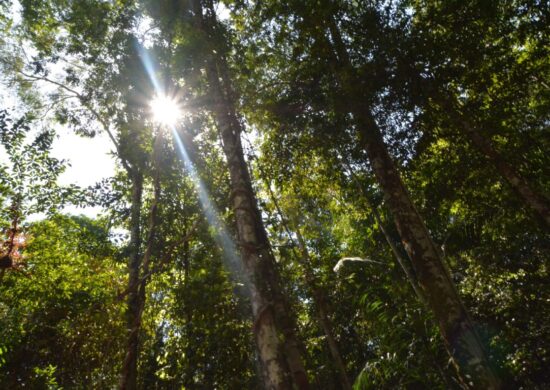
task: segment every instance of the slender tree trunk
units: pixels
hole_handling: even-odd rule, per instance
[[[376,221],[387,242],[390,247],[393,254],[398,263],[403,270],[410,284],[418,298],[423,304],[428,305],[428,304],[424,295],[418,284],[418,280],[410,263],[410,259],[408,260],[403,257],[399,249],[387,231],[381,219],[377,209],[372,205],[372,210]]]
[[[295,344],[288,344],[289,337],[294,339],[289,328],[285,333],[282,322],[287,322],[280,316],[287,317],[287,308],[282,295],[276,264],[271,252],[253,191],[249,175],[243,155],[240,137],[240,127],[237,120],[231,113],[231,108],[218,105],[215,114],[223,142],[223,147],[229,167],[232,191],[232,200],[237,226],[240,252],[252,286],[252,305],[254,317],[254,325],[260,356],[264,364],[270,388],[279,389],[292,388],[288,373],[291,364],[296,365],[295,359],[300,355]],[[305,378],[305,370],[300,369],[297,373],[292,372],[292,376],[303,374]],[[211,84],[216,84],[215,77],[210,77]],[[285,335],[286,342],[280,339],[281,333]],[[213,88],[214,94],[219,95],[220,91]]]
[[[220,133],[229,170],[230,178],[232,203],[236,221],[240,252],[250,282],[252,308],[254,319],[254,332],[264,372],[267,389],[292,389],[293,385],[300,389],[309,389],[308,379],[301,357],[289,307],[282,291],[280,277],[257,204],[241,143],[241,135],[242,127],[237,117],[234,98],[225,60],[220,52],[215,52],[206,59],[206,68],[210,91],[214,101],[213,113]],[[208,15],[204,17],[200,0],[194,0],[194,9],[198,28],[212,39],[216,39],[215,27],[216,27],[215,13],[211,2],[207,2]]]
[[[513,189],[525,203],[529,207],[538,215],[547,228],[550,228],[550,202],[545,196],[534,191],[529,183],[497,152],[490,141],[484,137],[467,122],[463,120],[462,123],[465,133],[470,139],[473,145],[491,161],[499,173],[509,184]]]
[[[288,370],[299,388],[307,388],[307,377],[301,361],[293,329],[288,326],[288,308],[282,293],[276,264],[272,254],[257,205],[243,153],[240,137],[240,126],[232,108],[221,102],[215,110],[215,115],[221,135],[230,173],[232,192],[232,201],[237,225],[239,244],[242,258],[252,286],[252,304],[256,339],[270,388],[279,389],[292,388]],[[209,77],[212,88],[216,83],[217,76]],[[221,91],[214,87],[212,92],[221,97]],[[282,332],[284,339],[280,338]]]
[[[295,231],[302,259],[301,262],[305,272],[306,281],[312,292],[317,311],[318,318],[326,337],[328,346],[335,365],[339,373],[342,389],[351,390],[352,386],[346,371],[345,363],[341,355],[340,350],[333,331],[334,327],[328,313],[330,312],[326,294],[319,286],[311,268],[311,259],[304,239],[299,228],[296,228]]]
[[[359,191],[363,193],[366,202],[368,206],[372,211],[380,230],[391,249],[392,253],[404,272],[410,284],[416,295],[423,305],[429,309],[429,305],[423,292],[420,287],[409,257],[404,258],[401,251],[398,247],[395,241],[387,230],[385,224],[384,224],[376,206],[371,202],[363,188],[356,182]],[[424,328],[418,332],[425,345],[424,345],[427,352],[432,358],[434,364],[441,379],[444,383],[447,389],[453,388],[452,384],[445,371],[436,357],[429,347],[429,341],[427,333]],[[350,166],[344,162],[344,164],[349,173],[355,178],[357,178]],[[417,321],[423,321],[423,317],[418,315]]]
[[[120,384],[120,388],[131,390],[137,388],[137,361],[139,345],[139,334],[141,327],[141,321],[146,299],[146,287],[150,274],[150,265],[156,233],[158,208],[160,196],[160,181],[157,163],[161,139],[157,134],[154,141],[153,152],[153,170],[154,194],[150,208],[147,237],[143,257],[140,256],[141,236],[140,225],[143,184],[143,177],[140,173],[134,176],[134,186],[132,192],[131,219],[131,236],[130,243],[132,250],[130,257],[130,269],[128,303],[128,313],[127,324],[129,331],[128,345],[124,362]]]
[[[381,132],[368,107],[364,107],[362,103],[364,99],[356,90],[358,78],[352,65],[335,21],[329,19],[329,29],[336,53],[341,84],[344,91],[348,91],[348,101],[349,109],[356,121],[361,145],[366,149],[372,168],[395,220],[396,226],[404,246],[411,260],[420,285],[438,323],[444,342],[462,381],[469,387],[488,389],[497,389],[501,387],[500,381],[492,369],[486,356],[484,349],[473,324],[444,265],[439,252],[420,216],[411,200],[384,142]]]
[[[410,257],[420,285],[437,320],[447,348],[463,381],[471,387],[491,389],[500,388],[500,383],[490,366],[482,345],[471,321],[441,258],[438,250],[421,218],[411,200],[383,141],[382,136],[374,121],[370,116],[355,110],[354,114],[358,118],[362,116],[359,130],[362,142],[368,153],[372,168],[385,195],[386,201],[395,219],[396,226],[404,246]]]
[[[368,206],[373,213],[376,222],[391,250],[396,260],[404,272],[411,286],[418,298],[424,305],[428,305],[428,304],[424,295],[418,284],[418,280],[411,263],[410,258],[404,258],[401,253],[394,240],[391,236],[381,218],[376,206],[371,202],[367,195],[365,190],[361,187],[357,181],[356,181],[359,191],[363,193],[364,198]],[[356,176],[349,164],[343,162],[346,168],[355,180]]]
[[[134,327],[138,335],[141,328],[141,322],[146,300],[146,290],[147,284],[151,276],[151,261],[153,253],[153,249],[157,235],[159,202],[161,193],[160,176],[158,169],[158,159],[160,151],[161,141],[160,135],[156,135],[153,153],[153,198],[150,205],[147,238],[145,244],[145,249],[142,260],[140,276],[138,287],[138,300],[139,310],[135,319]]]
[[[396,260],[403,270],[410,284],[418,298],[429,310],[429,305],[420,287],[409,257],[404,258],[401,251],[384,224],[376,206],[372,203],[363,187],[356,181],[357,186],[359,191],[363,193],[364,198],[368,206],[372,211],[375,219]],[[441,379],[444,383],[447,389],[455,388],[454,387],[445,370],[441,365],[434,353],[429,347],[429,339],[426,331],[423,327],[417,332],[424,341],[424,346],[426,351],[432,358],[434,364]],[[343,162],[349,173],[356,179],[356,176],[349,164]],[[419,314],[417,317],[417,321],[421,322],[425,319]]]
[[[466,118],[460,109],[459,104],[451,95],[442,93],[434,88],[430,88],[431,95],[462,127],[463,132],[470,140],[474,147],[486,157],[494,166],[498,172],[508,183],[515,192],[523,201],[539,218],[542,223],[548,228],[550,228],[550,200],[543,194],[541,194],[534,190],[529,182],[523,177],[519,173],[515,168],[506,161],[494,147],[491,141],[483,136]]]
[[[135,327],[136,320],[139,316],[139,302],[138,291],[140,264],[141,259],[140,255],[141,237],[140,225],[143,184],[143,175],[139,172],[133,171],[129,172],[132,182],[131,206],[130,215],[130,251],[128,267],[129,273],[128,286],[127,309],[126,317],[127,324],[128,338],[126,352],[123,363],[119,385],[120,390],[135,390],[137,386],[137,362],[138,340],[138,333]]]
[[[311,259],[304,239],[298,227],[294,229],[296,235],[299,249],[298,260],[303,269],[305,277],[306,283],[312,293],[314,303],[317,308],[317,316],[327,340],[330,352],[339,374],[342,388],[347,390],[351,390],[352,386],[346,371],[345,364],[343,360],[333,332],[333,325],[328,314],[330,312],[326,294],[319,286],[316,278],[311,268]],[[263,180],[270,197],[281,220],[281,222],[289,238],[292,240],[292,233],[287,219],[283,213],[271,188],[263,170],[259,169]]]

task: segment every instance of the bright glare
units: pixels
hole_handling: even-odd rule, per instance
[[[163,125],[170,126],[174,126],[181,115],[181,110],[175,100],[167,96],[160,95],[155,97],[152,101],[150,105],[152,112],[154,121]]]

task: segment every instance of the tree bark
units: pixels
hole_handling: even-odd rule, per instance
[[[497,389],[501,388],[501,382],[492,369],[474,326],[444,265],[439,252],[420,216],[411,200],[385,144],[380,130],[368,107],[363,107],[364,96],[356,91],[356,86],[360,84],[334,19],[330,19],[328,25],[337,58],[338,73],[343,90],[348,93],[347,103],[357,125],[360,144],[366,149],[372,168],[395,220],[396,226],[404,246],[411,260],[420,285],[438,323],[443,340],[461,379],[466,386],[474,388]]]
[[[371,210],[380,230],[389,246],[396,260],[404,272],[411,286],[418,298],[424,305],[429,306],[424,295],[418,284],[418,280],[411,263],[410,258],[406,259],[402,256],[401,252],[385,226],[376,207],[367,196],[367,194],[357,181],[355,181],[360,192],[362,192],[367,205]],[[344,162],[345,167],[355,180],[357,178],[350,165]]]
[[[141,321],[146,299],[146,287],[150,274],[150,266],[158,221],[157,215],[161,189],[157,161],[161,144],[161,139],[158,134],[154,139],[153,154],[153,197],[150,208],[147,237],[145,244],[145,250],[142,258],[140,253],[141,239],[140,221],[141,215],[143,184],[143,176],[139,174],[134,174],[132,195],[131,216],[130,222],[131,226],[131,236],[130,243],[132,250],[130,257],[130,275],[129,279],[127,325],[129,332],[128,346],[123,364],[123,369],[119,387],[123,389],[132,390],[137,388],[137,362],[139,346],[139,334],[141,327]]]
[[[408,260],[403,257],[399,249],[390,235],[387,231],[382,221],[377,209],[373,206],[371,206],[372,211],[376,221],[387,242],[390,247],[393,254],[395,258],[401,267],[405,274],[407,279],[418,298],[423,304],[428,305],[428,304],[424,295],[418,284],[418,280],[410,263],[410,259]]]
[[[318,313],[318,318],[326,337],[328,346],[335,365],[339,373],[342,388],[346,390],[351,390],[352,386],[346,371],[346,367],[333,331],[333,325],[328,314],[330,312],[327,301],[327,297],[325,293],[319,286],[310,266],[311,260],[305,241],[300,231],[297,227],[295,231],[302,260],[301,262],[303,267],[307,283],[311,290]]]
[[[254,333],[263,367],[266,388],[271,389],[308,389],[309,383],[299,350],[289,306],[284,296],[276,262],[272,252],[258,207],[242,148],[241,137],[242,127],[236,113],[235,100],[223,52],[218,48],[219,52],[207,53],[206,70],[210,93],[214,101],[213,112],[220,134],[230,174],[231,198],[237,226],[238,242],[245,271],[250,281],[251,299],[254,321]],[[211,2],[207,2],[207,17],[203,16],[201,0],[193,0],[196,19],[196,26],[212,40],[215,35],[215,13]]]
[[[231,109],[222,103],[214,111],[223,142],[223,147],[229,167],[232,191],[232,201],[237,225],[239,245],[244,265],[252,285],[251,298],[254,317],[254,329],[258,346],[270,389],[288,389],[292,388],[288,373],[291,365],[296,366],[299,353],[290,329],[285,332],[282,325],[277,324],[285,321],[287,306],[283,301],[276,264],[271,252],[253,191],[243,154],[240,136],[240,130],[237,119],[231,114]],[[305,370],[300,367],[297,372],[292,372],[291,377],[301,376],[305,378]],[[215,77],[209,77],[211,84],[216,84]],[[287,341],[280,341],[281,332]]]
[[[233,209],[235,213],[241,255],[252,286],[251,297],[254,319],[254,329],[258,346],[270,389],[292,389],[291,376],[300,388],[307,389],[307,377],[301,361],[293,330],[285,325],[288,321],[288,309],[281,290],[277,266],[271,251],[256,202],[246,164],[244,159],[240,137],[240,125],[231,108],[224,103],[218,104],[214,113],[220,131],[230,173]],[[215,94],[220,96],[220,90],[215,87],[217,75],[209,78]],[[284,334],[284,341],[279,337]]]
[[[327,340],[327,342],[333,361],[339,373],[342,388],[346,390],[351,390],[352,386],[346,371],[345,364],[340,352],[333,330],[333,325],[328,314],[330,312],[326,294],[319,286],[316,278],[311,268],[311,259],[300,229],[296,227],[294,230],[296,235],[299,249],[298,258],[298,263],[302,266],[306,283],[312,294],[314,303],[317,308],[317,316]],[[281,209],[265,175],[263,169],[259,170],[270,197],[281,220],[283,227],[287,233],[289,239],[293,241],[291,229],[288,221]]]
[[[534,191],[529,183],[509,164],[502,157],[495,149],[490,141],[484,137],[467,122],[463,120],[462,123],[466,134],[469,138],[474,146],[491,161],[499,173],[509,184],[524,202],[529,207],[538,215],[547,228],[550,228],[550,202],[545,196]]]
[[[462,133],[467,136],[476,149],[488,159],[493,164],[497,171],[507,182],[525,204],[531,209],[546,228],[550,228],[550,200],[543,194],[541,194],[534,190],[529,182],[523,177],[519,173],[515,168],[506,161],[494,147],[491,141],[483,136],[471,123],[461,111],[460,103],[449,94],[442,93],[434,88],[428,87],[431,97],[448,112],[451,116],[462,128]]]
[[[140,225],[143,184],[143,176],[140,172],[132,171],[129,172],[132,182],[131,206],[130,215],[130,251],[128,267],[129,272],[126,320],[127,325],[128,337],[126,352],[123,363],[119,385],[120,390],[135,390],[137,386],[137,364],[138,342],[138,332],[135,326],[136,321],[139,316],[139,303],[138,290],[141,256],[140,258],[141,235]]]
[[[500,388],[500,383],[490,366],[479,338],[454,285],[443,263],[438,250],[420,216],[413,204],[383,141],[382,136],[373,118],[368,114],[354,110],[354,116],[361,118],[360,133],[361,141],[367,151],[373,170],[384,193],[386,201],[394,217],[397,228],[404,246],[410,257],[419,283],[436,318],[447,348],[463,381],[471,387],[490,389]]]

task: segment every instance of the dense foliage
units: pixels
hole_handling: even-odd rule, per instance
[[[161,0],[13,0],[0,3],[0,61],[3,98],[0,108],[0,372],[0,388],[242,389],[547,388],[550,384],[550,199],[550,9],[544,1],[302,0],[267,1]],[[88,188],[57,184],[69,162],[55,158],[51,148],[62,127],[88,138],[104,133],[117,166],[115,175]],[[174,123],[158,116],[150,102],[161,97],[179,113]],[[93,218],[63,214],[67,205],[102,207],[103,212]]]

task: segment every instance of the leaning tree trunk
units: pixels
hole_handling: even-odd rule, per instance
[[[127,311],[126,316],[128,337],[127,346],[119,383],[120,390],[134,390],[137,386],[137,367],[138,345],[138,329],[134,326],[139,317],[140,307],[138,290],[140,265],[141,259],[140,255],[141,237],[140,225],[143,185],[143,175],[139,172],[129,172],[132,182],[131,206],[130,215],[130,253],[128,267],[129,273],[127,303]]]
[[[509,184],[524,202],[529,207],[538,215],[546,227],[550,228],[550,201],[541,194],[534,191],[529,183],[497,152],[490,141],[484,137],[467,122],[462,120],[463,126],[466,134],[470,139],[473,145],[487,157],[493,164],[499,173]]]
[[[361,141],[367,150],[373,170],[384,193],[386,201],[394,217],[397,228],[404,246],[410,257],[420,285],[429,304],[434,313],[446,346],[464,383],[472,387],[490,389],[500,388],[500,383],[490,366],[482,345],[476,333],[474,325],[470,319],[451,279],[443,263],[438,250],[420,216],[413,204],[383,141],[382,136],[373,119],[369,119],[370,125],[363,117],[360,130]]]
[[[241,129],[230,103],[220,101],[216,106],[214,114],[220,131],[230,174],[233,207],[235,214],[241,255],[252,286],[252,305],[254,317],[254,328],[257,343],[265,371],[265,375],[270,388],[279,389],[292,388],[291,381],[304,390],[308,385],[307,377],[301,359],[288,311],[289,309],[282,292],[276,263],[271,251],[252,187],[248,169],[244,158],[240,136]],[[217,88],[217,73],[213,77],[209,76],[212,92],[218,96],[223,96],[221,90]],[[215,69],[210,67],[209,74]]]
[[[349,109],[356,121],[360,143],[366,150],[373,170],[389,208],[392,213],[403,244],[411,260],[420,285],[438,323],[443,340],[461,379],[466,386],[487,389],[497,389],[501,387],[500,381],[492,369],[474,326],[444,265],[441,256],[422,219],[411,200],[384,142],[382,134],[368,107],[364,107],[361,91],[357,91],[358,77],[348,55],[337,25],[333,20],[329,20],[329,30],[337,57],[336,62],[342,88],[346,92]]]
[[[550,228],[550,200],[543,194],[539,193],[533,189],[532,185],[511,165],[502,156],[495,148],[490,140],[486,138],[467,120],[465,116],[458,107],[459,103],[448,94],[442,93],[433,88],[429,88],[430,95],[450,114],[455,121],[461,125],[463,134],[467,136],[476,149],[488,159],[494,166],[499,174],[507,181],[510,186],[523,201],[539,218],[542,223],[548,228]]]
[[[357,180],[356,176],[351,167],[348,163],[344,162],[343,163],[349,173],[353,178],[367,205],[371,210],[378,227],[389,246],[394,257],[404,272],[408,281],[421,303],[427,306],[426,299],[423,292],[418,284],[417,276],[415,275],[414,270],[411,264],[410,258],[405,259],[402,255],[394,240],[391,236],[382,220],[377,208],[370,200],[366,191],[361,186]]]
[[[346,367],[333,331],[334,327],[329,315],[329,305],[327,301],[327,294],[319,285],[311,267],[311,259],[304,239],[299,228],[296,228],[295,230],[301,257],[301,262],[304,269],[305,276],[308,286],[312,292],[314,303],[317,307],[317,313],[318,319],[325,334],[328,346],[335,365],[339,373],[342,389],[347,390],[352,390],[352,385],[346,371]]]
[[[237,226],[238,242],[245,270],[250,281],[251,298],[254,320],[254,332],[263,368],[266,388],[273,389],[308,389],[309,385],[307,375],[302,361],[289,307],[283,293],[279,274],[258,207],[244,155],[241,140],[242,127],[236,114],[235,101],[223,51],[219,50],[207,54],[206,63],[206,71],[211,95],[214,101],[213,112],[220,134],[230,174],[231,198]],[[207,2],[207,16],[203,16],[203,10],[200,0],[194,0],[194,6],[197,28],[212,40],[217,38],[215,13],[211,2]]]
[[[297,239],[298,249],[297,257],[299,264],[302,266],[305,277],[306,284],[311,292],[314,304],[317,309],[317,316],[326,338],[327,342],[333,361],[339,373],[342,389],[347,390],[351,390],[352,386],[346,371],[346,367],[333,331],[334,327],[329,316],[330,311],[327,296],[325,292],[319,285],[316,277],[311,267],[311,260],[307,246],[299,228],[293,228]],[[260,167],[260,172],[265,186],[279,216],[281,220],[281,223],[289,238],[293,241],[293,236],[289,222],[283,213],[266,177],[264,172]]]
[[[292,388],[290,377],[302,388],[307,388],[307,377],[303,367],[292,327],[288,325],[290,321],[287,305],[282,293],[277,268],[257,206],[242,148],[240,136],[240,125],[232,109],[227,102],[218,102],[214,112],[221,136],[230,174],[233,207],[235,214],[241,255],[252,286],[252,305],[254,317],[254,329],[261,359],[264,365],[265,375],[270,387],[276,389]],[[215,87],[217,76],[209,77],[213,93],[221,97],[221,91]],[[210,73],[214,70],[210,68]]]

